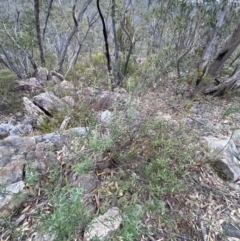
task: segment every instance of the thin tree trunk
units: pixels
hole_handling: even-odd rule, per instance
[[[132,39],[129,33],[125,27],[124,23],[123,23],[121,24],[122,28],[126,34],[129,40],[130,44],[130,49],[129,47],[127,58],[125,63],[123,75],[125,76],[126,75],[129,62],[132,51],[134,47],[135,41],[134,35]]]
[[[58,70],[59,72],[62,68],[67,51],[69,45],[71,40],[75,34],[78,30],[79,26],[80,21],[81,22],[83,15],[86,10],[88,6],[92,1],[93,0],[87,0],[83,5],[83,6],[78,15],[77,19],[73,18],[77,21],[73,21],[75,22],[75,24],[67,39],[65,44],[64,45],[62,50],[61,53],[58,63]],[[75,9],[75,5],[74,4],[73,9]]]
[[[22,79],[22,76],[21,75],[15,66],[7,52],[6,52],[4,48],[0,43],[0,48],[2,51],[2,52],[6,58],[12,71],[18,76],[18,78]]]
[[[103,32],[105,44],[106,54],[107,62],[107,66],[108,70],[111,80],[111,88],[113,92],[114,88],[114,83],[112,78],[111,77],[111,69],[112,71],[110,60],[110,55],[109,51],[108,38],[107,31],[103,15],[102,15],[99,2],[101,1],[99,0],[97,0],[97,8],[102,22],[103,28]]]
[[[117,85],[120,85],[122,81],[121,72],[120,73],[119,62],[119,49],[117,39],[116,29],[115,12],[115,0],[112,0],[112,25],[114,38],[114,42],[115,52],[114,51],[115,63],[116,79]]]
[[[65,79],[66,77],[73,66],[75,66],[79,55],[83,44],[88,35],[89,32],[92,26],[98,19],[98,16],[95,20],[94,17],[91,23],[90,22],[88,28],[85,34],[85,35],[81,41],[77,38],[78,43],[78,47],[73,56],[72,60],[70,62],[69,67],[65,74]]]
[[[45,60],[44,56],[43,45],[41,36],[40,23],[40,16],[39,18],[40,13],[39,0],[34,0],[34,9],[35,19],[36,23],[35,24],[36,29],[37,37],[39,48],[41,63],[41,64],[44,68],[45,64]]]
[[[52,7],[53,1],[55,0],[50,0],[48,7],[47,13],[45,21],[45,24],[43,30],[43,36],[42,37],[43,41],[44,41],[46,30],[48,22],[48,21]]]

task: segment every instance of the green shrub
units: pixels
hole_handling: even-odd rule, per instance
[[[8,69],[1,69],[0,72],[0,113],[6,114],[14,112],[20,111],[22,106],[22,102],[20,96],[20,94],[15,92],[14,89],[14,82],[17,78],[16,74]]]

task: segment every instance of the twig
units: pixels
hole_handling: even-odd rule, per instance
[[[157,240],[153,238],[150,234],[146,233],[146,234],[151,241],[155,241]]]
[[[48,199],[47,201],[43,201],[45,202],[39,204],[34,207],[28,212],[24,214],[23,214],[16,220],[12,226],[12,228],[16,227],[32,214],[37,210],[35,209],[38,209],[42,207],[43,206],[48,203]],[[4,232],[1,234],[0,238],[2,239],[4,238],[12,232],[12,229],[8,228],[10,229],[8,229]]]
[[[206,229],[203,224],[203,221],[201,221],[200,224],[203,238],[204,241],[207,241],[207,234]]]

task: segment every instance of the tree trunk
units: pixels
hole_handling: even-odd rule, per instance
[[[39,14],[40,16],[39,0],[34,0],[34,7],[35,21],[36,21],[35,25],[36,29],[37,37],[39,48],[41,62],[41,66],[44,67],[45,65],[45,60],[44,56],[43,45],[41,36],[40,23]]]
[[[115,63],[116,79],[117,85],[120,85],[122,81],[122,80],[119,64],[119,57],[118,59],[119,55],[118,56],[119,52],[119,49],[117,39],[116,29],[115,12],[115,4],[116,6],[115,0],[112,0],[112,25],[114,38],[114,42],[115,52],[114,50]]]
[[[103,31],[105,46],[106,53],[107,65],[109,75],[111,79],[111,89],[113,92],[114,88],[114,82],[111,75],[112,70],[111,66],[110,57],[109,49],[108,38],[107,31],[103,15],[102,14],[100,7],[100,0],[97,0],[97,7],[103,27]]]
[[[239,21],[233,33],[230,35],[221,49],[218,53],[214,60],[209,67],[207,71],[207,73],[213,77],[213,78],[217,78],[217,77],[222,69],[224,64],[226,61],[236,49],[239,46],[240,42],[240,23]]]
[[[46,30],[48,22],[48,21],[50,14],[52,6],[54,0],[50,0],[48,7],[47,13],[45,21],[45,23],[43,31],[43,36],[42,37],[43,41],[44,41]]]
[[[208,43],[207,47],[206,47],[202,62],[199,69],[200,71],[200,75],[196,82],[197,88],[195,89],[195,93],[200,91],[205,94],[213,94],[216,96],[222,95],[229,91],[235,90],[240,87],[240,64],[237,65],[233,74],[228,78],[219,78],[219,75],[225,63],[240,44],[240,20],[237,24],[232,34],[228,36],[225,42],[220,50],[216,55],[216,56],[210,64],[210,58],[213,51],[213,46],[215,43],[216,35],[217,31],[222,24],[225,14],[225,13],[222,9],[222,13],[219,16],[217,25],[213,32],[212,37]],[[215,85],[211,84],[207,85],[202,84],[202,80],[205,76],[207,79],[209,75],[211,77],[216,81]]]
[[[2,45],[0,43],[0,48],[2,51],[2,52],[7,60],[10,67],[12,71],[16,74],[18,78],[22,79],[22,77],[19,71],[18,71],[10,57]]]
[[[203,56],[202,61],[199,67],[199,71],[203,74],[206,72],[206,68],[209,63],[210,60],[212,56],[213,52],[214,45],[216,41],[218,32],[222,25],[226,14],[226,8],[222,8],[218,14],[217,19],[216,18],[217,22],[216,27],[213,29],[211,35],[204,51],[204,55]]]
[[[205,94],[214,94],[214,96],[221,96],[228,92],[228,91],[232,91],[238,89],[240,86],[240,63],[238,63],[231,77],[227,78],[223,78],[223,81],[219,81],[219,84],[216,86],[210,86],[204,89],[203,92]]]

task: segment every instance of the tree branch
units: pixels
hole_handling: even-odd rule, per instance
[[[44,42],[46,30],[48,22],[48,21],[50,14],[52,6],[54,0],[50,0],[48,7],[47,13],[44,26],[43,31],[43,35],[42,38]]]
[[[15,66],[10,57],[2,45],[0,43],[0,48],[2,51],[2,52],[6,58],[8,62],[10,67],[12,70],[13,71],[15,72],[18,77],[18,78],[22,79],[22,76],[21,75]]]
[[[78,25],[76,26],[75,24],[72,29],[72,30],[69,35],[64,46],[63,47],[58,64],[58,70],[59,72],[62,68],[62,67],[67,51],[68,47],[72,38],[78,30],[79,24],[81,22],[83,15],[86,10],[88,6],[92,1],[93,0],[87,0],[83,5],[83,6],[78,15],[77,22]]]

